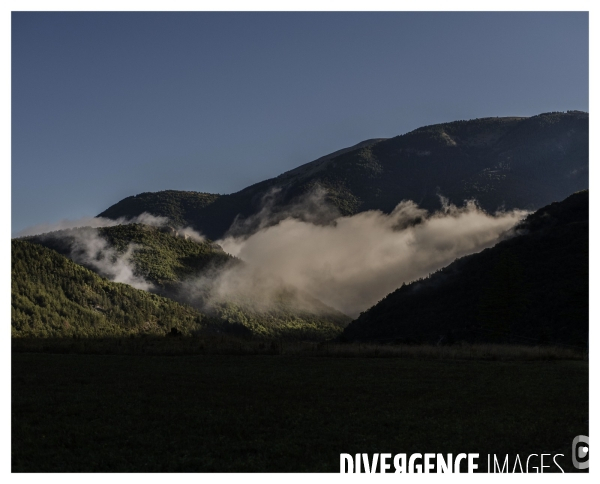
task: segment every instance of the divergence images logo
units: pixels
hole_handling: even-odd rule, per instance
[[[579,435],[573,439],[572,448],[572,460],[574,467],[581,470],[588,469],[589,465],[589,437],[584,435]]]

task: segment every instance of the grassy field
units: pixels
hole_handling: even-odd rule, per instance
[[[267,355],[360,358],[364,357],[375,358],[489,360],[517,360],[521,361],[544,360],[588,360],[587,349],[582,347],[544,345],[538,346],[495,344],[470,344],[462,343],[451,345],[366,344],[360,343],[312,342],[239,338],[229,335],[208,334],[198,337],[158,337],[154,336],[126,338],[120,337],[92,338],[12,338],[12,352],[25,353],[124,355],[178,356],[185,355]]]
[[[13,352],[12,359],[12,472],[123,472],[130,471],[193,472],[228,471],[293,472],[339,472],[339,453],[479,452],[482,470],[486,470],[486,454],[564,453],[558,460],[566,472],[575,470],[570,462],[570,445],[574,436],[588,433],[588,361],[566,360],[534,361],[502,361],[401,358],[335,358],[283,355],[192,355],[170,356],[24,353]]]

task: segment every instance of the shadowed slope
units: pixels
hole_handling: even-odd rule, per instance
[[[454,342],[459,340],[485,342],[513,342],[534,344],[547,342],[585,346],[588,340],[589,191],[574,193],[563,201],[549,205],[528,216],[516,229],[518,235],[481,252],[458,260],[427,278],[402,286],[364,313],[346,328],[343,338],[349,340],[391,342]]]

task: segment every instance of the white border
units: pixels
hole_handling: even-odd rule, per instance
[[[590,339],[592,348],[597,348],[598,334],[597,323],[599,311],[596,295],[600,294],[597,271],[600,266],[599,253],[595,248],[600,246],[597,218],[600,211],[600,198],[596,196],[597,126],[592,109],[596,98],[592,86],[598,86],[597,38],[596,2],[575,0],[569,2],[512,0],[483,2],[470,0],[446,2],[428,0],[418,2],[375,0],[365,2],[333,0],[289,0],[285,2],[263,1],[196,1],[172,0],[168,2],[154,1],[111,0],[103,1],[8,1],[3,3],[0,30],[2,41],[0,52],[3,69],[2,81],[4,85],[2,98],[3,128],[1,132],[3,152],[0,181],[2,228],[6,235],[2,237],[1,305],[5,316],[2,343],[2,381],[3,387],[0,468],[3,475],[10,474],[10,335],[8,328],[10,302],[9,289],[10,243],[10,158],[10,61],[11,11],[190,11],[195,10],[218,11],[350,11],[427,11],[590,11],[590,148],[591,221],[590,232],[590,244],[593,249],[590,254]],[[260,481],[280,484],[281,480],[292,482],[318,481],[331,483],[342,482],[370,482],[375,479],[390,482],[436,479],[434,475],[380,475],[296,474],[193,474],[170,475],[152,474],[130,476],[123,474],[98,474],[81,476],[76,474],[11,474],[9,478],[15,481],[28,481],[35,479],[75,482],[83,479],[92,483],[109,479],[123,482],[130,479],[141,479],[147,482],[161,482],[164,478],[196,483],[200,480],[211,483]],[[439,477],[447,482],[477,482],[501,479],[500,475],[455,475]],[[516,475],[508,477],[517,481],[564,482],[560,475]],[[594,350],[590,350],[590,382],[597,378],[597,361]],[[590,388],[590,410],[600,408],[597,387]],[[597,414],[590,411],[590,434],[599,436]],[[600,472],[592,465],[590,474],[577,476],[584,483]]]

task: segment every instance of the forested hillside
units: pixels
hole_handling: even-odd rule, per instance
[[[589,191],[582,191],[574,194],[563,201],[551,204],[528,216],[516,229],[517,235],[477,254],[462,258],[427,278],[403,286],[390,294],[351,323],[344,332],[342,339],[354,341],[454,343],[460,341],[523,343],[527,344],[548,343],[567,344],[585,347],[588,341],[589,255]]]
[[[208,328],[218,323],[192,308],[148,292],[135,289],[129,285],[111,282],[50,249],[22,240],[12,240],[12,300],[11,327],[13,336],[35,336],[39,337],[76,336],[86,337],[117,336],[144,334],[163,335],[175,328],[185,334]]]
[[[218,268],[235,259],[223,251],[220,246],[209,241],[198,241],[178,233],[175,229],[168,227],[157,227],[141,224],[126,224],[109,227],[97,228],[86,227],[57,231],[25,238],[26,240],[43,245],[75,260],[104,275],[90,260],[96,260],[107,250],[113,250],[116,256],[124,254],[128,248],[133,247],[129,259],[136,275],[151,283],[159,291],[168,291],[174,283],[195,275],[208,268]]]

